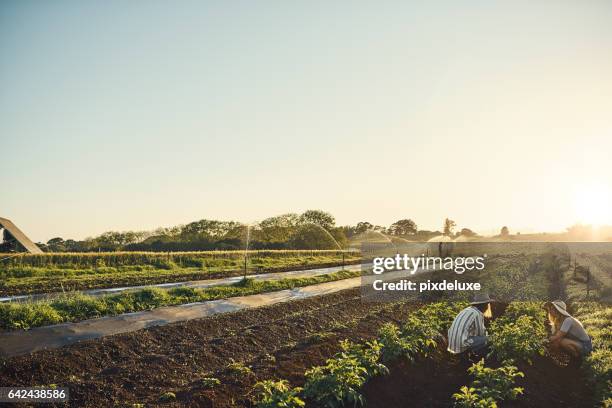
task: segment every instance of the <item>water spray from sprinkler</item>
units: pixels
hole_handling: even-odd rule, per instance
[[[246,281],[247,277],[247,273],[248,255],[248,249],[250,241],[250,232],[251,226],[252,225],[249,224],[245,225],[246,229],[246,239],[244,255],[243,260],[244,258],[244,280]]]
[[[305,222],[304,225],[311,225],[316,227],[320,229],[328,236],[329,236],[341,252],[342,256],[342,270],[346,269],[345,268],[345,251],[339,243],[329,231],[325,228],[318,224],[311,222]]]

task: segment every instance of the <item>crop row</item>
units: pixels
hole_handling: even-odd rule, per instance
[[[155,265],[165,262],[172,262],[182,266],[201,266],[203,261],[218,259],[243,259],[246,253],[247,257],[269,257],[273,258],[286,257],[303,257],[324,255],[341,257],[343,253],[353,253],[352,251],[328,250],[251,250],[247,251],[200,251],[178,252],[133,252],[129,251],[121,252],[60,253],[26,254],[15,255],[7,254],[0,254],[3,265],[14,266],[24,266],[47,267],[53,266],[78,268],[83,267],[110,266],[143,265]]]
[[[345,341],[341,342],[341,352],[326,361],[326,365],[314,367],[305,372],[305,387],[291,387],[286,380],[266,380],[255,385],[256,407],[261,408],[283,407],[290,408],[304,407],[306,400],[318,405],[333,408],[347,405],[362,406],[366,403],[361,393],[362,386],[373,376],[388,374],[387,363],[400,358],[413,360],[419,356],[427,355],[436,348],[438,341],[443,338],[442,330],[449,326],[454,316],[462,305],[439,302],[424,306],[410,316],[402,328],[390,323],[381,326],[377,339],[360,344]]]
[[[303,407],[306,401],[313,402],[318,406],[335,407],[366,405],[360,390],[371,377],[388,373],[387,364],[401,358],[412,360],[429,356],[443,339],[445,330],[449,327],[456,314],[466,304],[439,302],[426,305],[410,316],[401,327],[390,323],[384,324],[379,330],[377,339],[360,344],[345,341],[341,343],[341,352],[326,361],[325,365],[312,368],[305,373],[306,380],[303,388],[290,386],[286,380],[266,380],[255,385],[256,401],[257,408],[288,407]],[[462,387],[461,392],[453,395],[456,407],[495,407],[498,401],[515,398],[522,392],[522,388],[514,386],[515,379],[524,375],[513,365],[514,361],[529,361],[536,355],[543,353],[542,341],[545,335],[543,324],[543,312],[536,303],[518,302],[509,306],[506,315],[495,322],[492,327],[491,355],[503,362],[500,368],[484,367],[484,361],[473,364],[468,370],[475,379],[471,386]],[[517,336],[519,329],[528,333],[529,339]]]
[[[497,368],[485,367],[484,359],[472,365],[467,371],[475,378],[471,385],[461,387],[460,392],[452,395],[456,407],[465,408],[496,408],[498,402],[515,398],[523,392],[523,388],[514,386],[515,380],[524,376],[514,364],[519,361],[531,364],[535,356],[544,354],[543,341],[546,335],[544,324],[545,313],[540,304],[536,302],[513,302],[506,309],[505,313],[491,324],[490,349],[489,357],[494,357],[501,362],[501,366]]]
[[[243,274],[245,265],[244,259],[219,259],[200,259],[200,264],[183,262],[182,266],[166,259],[159,259],[156,265],[97,266],[93,267],[63,267],[55,265],[44,267],[20,266],[16,265],[8,267],[0,264],[0,294],[8,295],[15,294],[42,293],[121,286],[147,285],[160,283],[218,278]],[[248,273],[272,272],[338,265],[344,260],[344,264],[353,264],[360,261],[358,255],[341,256],[323,253],[315,256],[253,257],[247,258],[246,267]]]
[[[159,307],[206,301],[261,293],[311,285],[359,276],[360,271],[339,271],[330,274],[301,278],[288,278],[277,280],[255,281],[251,279],[245,279],[233,285],[198,288],[181,287],[169,289],[151,288],[111,295],[96,297],[77,294],[68,294],[57,299],[26,303],[0,303],[0,328],[11,330],[16,329],[28,329],[33,327],[42,326],[138,311],[149,310]]]
[[[580,302],[574,304],[575,310],[575,316],[580,320],[591,337],[593,342],[593,351],[585,360],[585,368],[593,383],[597,399],[606,407],[612,407],[612,327],[610,323],[612,320],[612,306],[595,302]]]

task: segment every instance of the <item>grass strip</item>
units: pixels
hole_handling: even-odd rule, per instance
[[[198,288],[181,287],[169,289],[150,288],[99,297],[95,297],[79,294],[69,294],[50,301],[42,301],[27,303],[8,303],[0,304],[0,327],[6,330],[25,329],[67,322],[73,322],[87,319],[138,311],[151,310],[159,307],[214,300],[282,290],[351,278],[361,275],[361,271],[341,271],[330,274],[300,278],[288,278],[277,280],[257,281],[247,278],[233,285]]]
[[[54,292],[66,290],[82,290],[106,287],[154,284],[176,281],[180,279],[189,280],[219,278],[241,274],[244,267],[244,259],[215,259],[203,260],[200,264],[187,262],[179,257],[180,264],[166,260],[161,260],[155,264],[107,266],[102,263],[98,266],[86,267],[48,265],[41,267],[0,264],[0,295],[9,295]],[[322,254],[317,256],[293,257],[288,256],[271,258],[257,257],[247,259],[247,269],[249,273],[269,272],[339,265],[343,262],[342,255]],[[344,263],[349,264],[358,262],[360,256],[352,254],[345,256]]]

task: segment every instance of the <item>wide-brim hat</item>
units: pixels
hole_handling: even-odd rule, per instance
[[[567,311],[567,308],[566,303],[560,300],[556,300],[552,302],[551,303],[559,313],[568,317],[572,317],[571,316]]]
[[[469,304],[473,305],[489,303],[493,302],[493,299],[490,298],[488,294],[482,293],[476,293],[471,303]]]

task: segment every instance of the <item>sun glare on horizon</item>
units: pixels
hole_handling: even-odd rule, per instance
[[[612,195],[609,188],[599,185],[591,185],[578,188],[575,194],[575,211],[579,222],[583,224],[587,224],[595,226],[608,225],[612,224]]]

